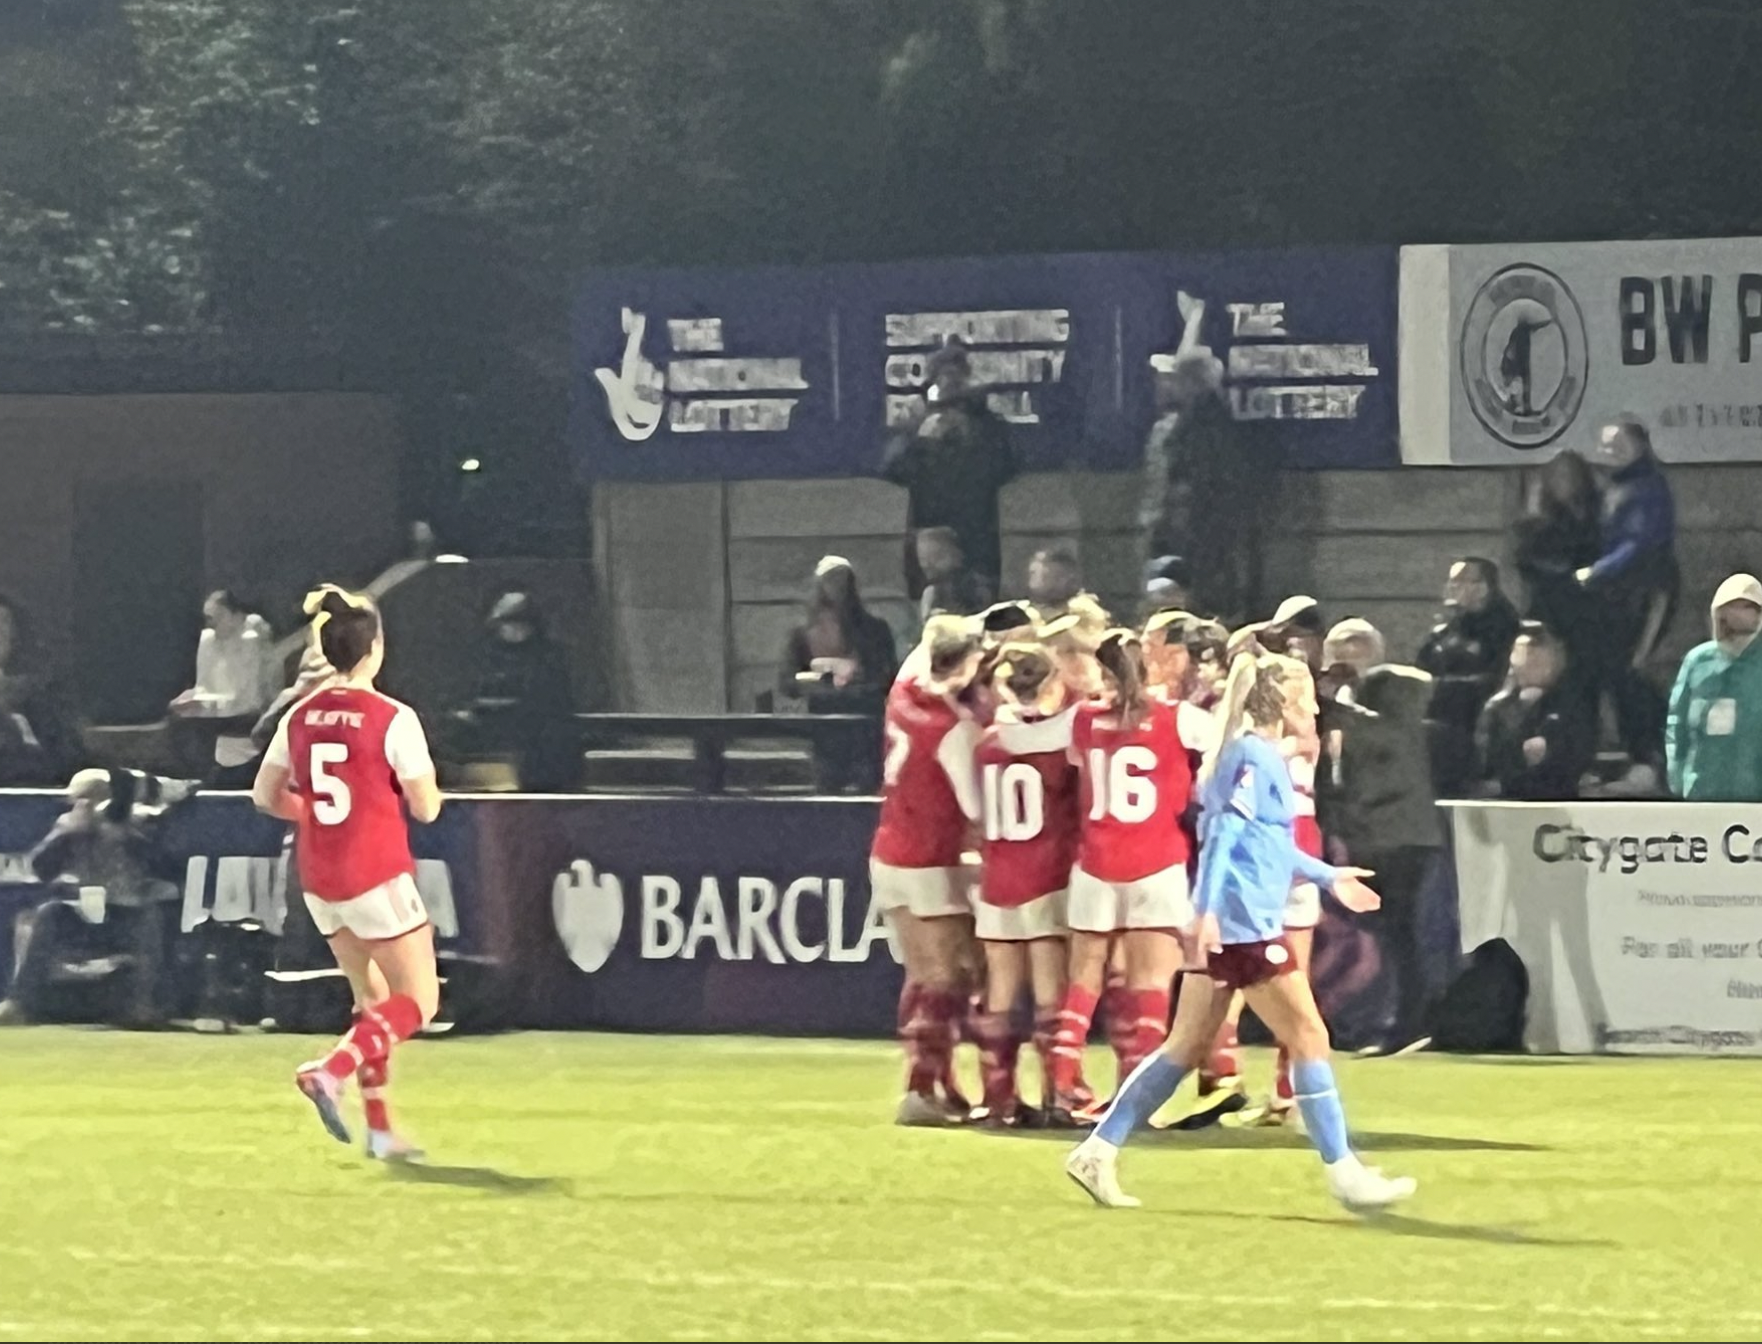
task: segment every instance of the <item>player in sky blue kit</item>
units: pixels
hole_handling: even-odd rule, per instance
[[[1198,916],[1187,937],[1188,968],[1171,1032],[1164,1044],[1130,1075],[1089,1137],[1068,1156],[1066,1173],[1103,1207],[1135,1207],[1140,1203],[1119,1189],[1116,1161],[1129,1136],[1169,1100],[1186,1074],[1204,1062],[1236,990],[1291,1054],[1297,1102],[1307,1131],[1324,1161],[1328,1189],[1349,1210],[1382,1209],[1414,1193],[1412,1178],[1388,1178],[1353,1154],[1329,1056],[1328,1035],[1307,981],[1284,936],[1284,912],[1294,876],[1317,883],[1355,913],[1377,909],[1379,902],[1360,869],[1334,867],[1299,853],[1292,830],[1297,796],[1278,741],[1313,731],[1316,706],[1313,682],[1304,664],[1282,656],[1242,654],[1234,661],[1219,713],[1225,740],[1201,773],[1202,839],[1194,903]]]

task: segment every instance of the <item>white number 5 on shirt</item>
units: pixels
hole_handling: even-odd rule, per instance
[[[311,815],[320,825],[339,825],[349,817],[352,806],[352,794],[346,782],[332,773],[330,768],[347,762],[349,751],[346,743],[313,743],[310,748],[309,773],[312,794]]]

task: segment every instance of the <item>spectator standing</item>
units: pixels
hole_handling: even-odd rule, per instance
[[[1084,594],[1082,571],[1075,553],[1067,547],[1059,546],[1038,551],[1031,558],[1027,567],[1026,584],[1028,599],[1044,622],[1050,622],[1070,611],[1073,601]]]
[[[1543,623],[1564,644],[1567,682],[1588,698],[1592,691],[1587,682],[1594,655],[1591,633],[1594,629],[1593,600],[1576,577],[1578,571],[1593,564],[1602,554],[1601,492],[1593,469],[1579,453],[1565,449],[1540,470],[1527,495],[1525,511],[1515,525],[1515,554],[1517,569],[1527,593],[1526,616]]]
[[[1466,789],[1474,770],[1474,738],[1481,711],[1505,679],[1519,626],[1518,611],[1502,591],[1497,564],[1481,557],[1465,557],[1452,564],[1444,589],[1444,614],[1419,651],[1415,663],[1434,679],[1427,714],[1433,725],[1433,768],[1435,789],[1443,796],[1457,796]]]
[[[1675,549],[1675,518],[1672,492],[1653,451],[1647,428],[1637,417],[1623,417],[1602,429],[1596,463],[1608,483],[1603,497],[1600,557],[1579,570],[1576,576],[1591,599],[1591,666],[1589,672],[1597,706],[1605,693],[1614,700],[1621,742],[1631,762],[1628,776],[1609,791],[1626,796],[1649,794],[1659,788],[1658,768],[1663,764],[1665,699],[1642,671],[1670,621],[1679,581]]]
[[[31,644],[22,611],[11,600],[0,595],[0,787],[57,787],[66,781],[71,760],[71,734],[53,682]]]
[[[1386,970],[1396,984],[1393,1014],[1373,1048],[1388,1054],[1423,1046],[1428,996],[1418,950],[1419,904],[1443,838],[1432,785],[1425,714],[1431,693],[1431,677],[1418,669],[1383,663],[1384,637],[1367,621],[1349,620],[1332,627],[1325,641],[1319,691],[1325,696],[1320,725],[1328,760],[1317,787],[1318,817],[1336,863],[1347,862],[1374,870],[1383,905],[1366,925],[1377,939]]]
[[[1280,462],[1276,447],[1258,427],[1235,421],[1221,392],[1223,365],[1208,348],[1198,346],[1172,357],[1165,367],[1154,361],[1159,415],[1147,443],[1144,505],[1140,520],[1145,532],[1145,555],[1185,555],[1193,569],[1189,606],[1233,623],[1260,609],[1264,586],[1264,551],[1268,527],[1277,522]]]
[[[477,686],[472,703],[462,718],[475,732],[478,746],[513,754],[520,789],[527,792],[562,793],[578,787],[582,768],[579,738],[574,725],[575,706],[567,656],[548,632],[541,611],[525,592],[508,592],[499,597],[488,613]]]
[[[881,468],[884,478],[905,488],[908,495],[905,577],[908,595],[916,601],[927,583],[915,550],[917,530],[945,526],[954,532],[968,567],[998,591],[1001,572],[999,493],[1018,470],[1004,421],[988,405],[986,389],[973,386],[970,358],[964,344],[953,337],[927,360],[927,387],[908,424],[889,442]]]
[[[190,726],[178,734],[188,742],[212,743],[208,782],[221,787],[247,787],[254,777],[255,750],[249,733],[282,686],[283,678],[275,654],[273,634],[268,624],[231,590],[222,589],[208,596],[203,608],[205,625],[197,651],[195,684],[173,700],[168,708],[174,720]]]
[[[916,556],[926,584],[919,600],[919,628],[934,614],[973,615],[984,611],[995,599],[995,591],[985,578],[967,567],[958,536],[951,527],[932,527],[919,530],[916,539]]]
[[[1712,638],[1690,652],[1681,666],[1670,697],[1666,740],[1669,789],[1673,797],[1693,801],[1762,803],[1762,655],[1756,640],[1762,625],[1762,580],[1742,572],[1723,581],[1713,598],[1711,612]]]
[[[862,792],[876,791],[880,786],[879,725],[897,666],[894,638],[888,623],[868,610],[862,601],[854,569],[846,558],[829,554],[818,563],[804,623],[791,632],[780,664],[779,689],[784,697],[802,700],[811,714],[858,714],[874,718],[875,730],[824,740],[816,754],[817,788],[824,793],[838,793],[853,787]]]
[[[1582,700],[1566,682],[1568,655],[1561,641],[1540,622],[1525,622],[1510,653],[1508,683],[1489,700],[1479,717],[1476,738],[1480,790],[1502,800],[1561,801],[1577,798],[1579,780],[1595,754],[1595,733]]]

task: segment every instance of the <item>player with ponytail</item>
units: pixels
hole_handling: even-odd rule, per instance
[[[260,810],[296,824],[300,879],[307,907],[351,985],[356,1013],[353,1027],[324,1058],[298,1067],[295,1080],[333,1138],[348,1143],[351,1134],[339,1108],[342,1088],[353,1077],[362,1084],[370,1156],[395,1160],[420,1156],[390,1128],[385,1096],[392,1048],[416,1034],[436,1013],[439,991],[432,927],[416,886],[406,818],[432,823],[443,803],[425,736],[414,711],[374,689],[386,650],[378,611],[370,599],[327,584],[305,599],[314,643],[335,674],[291,708],[278,725],[254,784],[253,799]]]

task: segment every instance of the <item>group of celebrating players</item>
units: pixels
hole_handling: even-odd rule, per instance
[[[1328,1055],[1328,1037],[1307,982],[1307,958],[1324,888],[1350,911],[1378,908],[1365,871],[1324,864],[1312,793],[1320,750],[1312,669],[1321,660],[1321,632],[1313,601],[1293,598],[1270,621],[1234,632],[1177,609],[1155,613],[1141,631],[1114,627],[1099,604],[1084,594],[1049,621],[1024,603],[1002,603],[977,618],[933,617],[888,696],[882,812],[871,855],[871,885],[893,928],[906,970],[898,1016],[908,1075],[897,1118],[904,1125],[1047,1125],[1090,1129],[1067,1163],[1067,1173],[1102,1206],[1136,1205],[1118,1186],[1117,1156],[1127,1137],[1168,1103],[1189,1071],[1199,1074],[1200,1106],[1180,1124],[1199,1125],[1247,1104],[1236,1053],[1235,1018],[1245,1000],[1279,1041],[1278,1079],[1256,1122],[1283,1123],[1294,1109],[1323,1157],[1329,1189],[1350,1209],[1380,1209],[1413,1193],[1414,1183],[1365,1166],[1350,1149]],[[1102,1105],[1083,1078],[1084,1051],[1097,1010],[1103,1015],[1120,1085]],[[966,1036],[979,1046],[984,1097],[971,1108],[954,1077],[953,1048]],[[1017,1084],[1018,1058],[1030,1039],[1041,1063],[1041,1106],[1024,1105]],[[1031,1032],[1017,1015],[1025,992],[1034,1002]]]
[[[1312,667],[1321,654],[1312,602],[1293,598],[1270,622],[1235,633],[1175,610],[1156,613],[1141,632],[1114,627],[1095,600],[1081,594],[1049,621],[1021,602],[997,605],[977,619],[934,616],[890,692],[885,715],[884,799],[871,857],[871,884],[897,938],[907,972],[898,1017],[909,1069],[900,1122],[936,1126],[965,1117],[1004,1126],[1037,1120],[1090,1130],[1065,1163],[1068,1175],[1103,1207],[1136,1205],[1118,1184],[1118,1152],[1195,1071],[1212,1114],[1242,1103],[1235,1058],[1235,1012],[1244,999],[1281,1043],[1280,1086],[1263,1114],[1276,1122],[1294,1105],[1324,1161],[1330,1191],[1351,1209],[1381,1209],[1413,1193],[1412,1179],[1387,1177],[1352,1154],[1328,1056],[1328,1038],[1304,973],[1322,888],[1354,912],[1378,907],[1366,872],[1322,863],[1312,795],[1319,748]],[[374,688],[385,645],[372,601],[326,586],[307,599],[320,667],[279,725],[252,791],[257,807],[295,826],[295,866],[308,909],[352,986],[355,1023],[325,1056],[297,1067],[294,1081],[333,1138],[350,1140],[341,1102],[347,1083],[360,1085],[371,1157],[419,1156],[391,1127],[387,1107],[391,1051],[431,1020],[439,999],[432,930],[416,887],[405,817],[432,822],[443,802],[416,714]],[[1083,1054],[1097,1008],[1103,1009],[1118,1064],[1115,1096],[1101,1107],[1083,1078]],[[1026,990],[1034,1003],[1032,1039],[1045,1079],[1040,1109],[1019,1099],[1017,1007]],[[981,1051],[984,1096],[976,1109],[961,1096],[952,1065],[955,1042],[968,1026]]]

